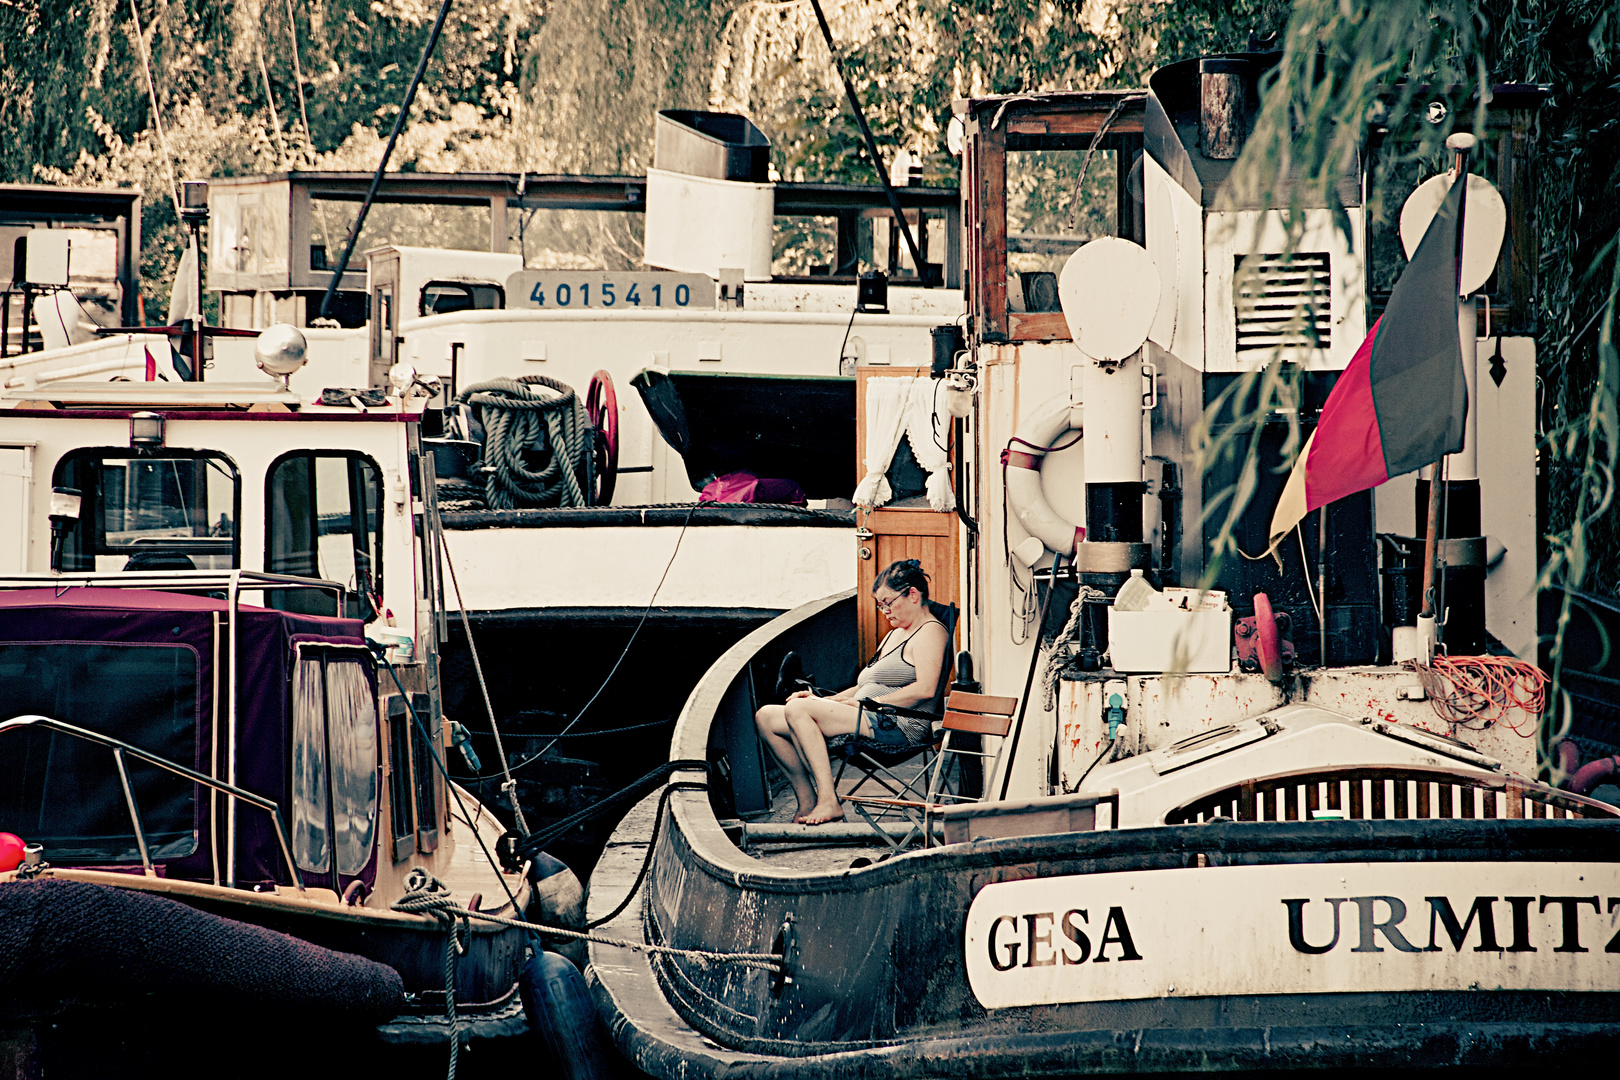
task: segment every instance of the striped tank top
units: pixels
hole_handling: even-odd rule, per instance
[[[860,672],[857,681],[856,700],[863,700],[877,697],[893,689],[910,685],[918,681],[915,666],[904,656],[906,646],[915,635],[915,631],[896,649],[885,654],[880,646],[879,654]],[[912,717],[896,716],[896,723],[909,743],[920,743],[932,737],[932,724],[926,720]],[[918,702],[915,707],[926,710],[932,705],[932,701]]]

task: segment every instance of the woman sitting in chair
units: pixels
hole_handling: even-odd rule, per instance
[[[827,697],[817,697],[808,689],[793,694],[784,705],[762,706],[755,721],[766,743],[789,778],[798,802],[797,823],[817,825],[840,818],[842,811],[833,780],[826,739],[850,733],[897,748],[925,743],[932,738],[932,722],[925,718],[886,714],[862,707],[873,703],[910,709],[933,704],[947,646],[945,628],[928,605],[928,577],[917,560],[902,560],[892,564],[876,576],[872,595],[891,626],[869,664],[858,674],[856,686]]]

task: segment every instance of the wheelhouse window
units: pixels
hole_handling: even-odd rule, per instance
[[[969,232],[971,276],[969,295],[976,330],[992,341],[1066,340],[1070,336],[1056,297],[1057,278],[1067,257],[1090,239],[1116,235],[1141,244],[1145,239],[1141,173],[1143,99],[1106,92],[1052,98],[992,98],[967,101],[963,118],[974,131],[966,154],[968,214],[976,224]]]
[[[5,702],[0,718],[37,714],[113,737],[186,767],[197,767],[198,656],[189,646],[71,642],[0,642],[0,684]],[[44,728],[19,728],[0,735],[0,830],[43,844],[46,860],[62,864],[139,862],[139,847],[111,749]],[[125,762],[145,838],[153,861],[186,857],[197,850],[195,787],[189,782],[131,756]]]
[[[370,860],[377,816],[379,754],[377,713],[370,672],[363,653],[356,650],[300,645],[292,686],[291,821],[293,856],[300,868],[318,874],[334,874],[341,876],[357,876]]]
[[[504,289],[496,284],[447,281],[432,281],[422,288],[419,301],[419,314],[424,316],[470,310],[498,310],[504,307]]]
[[[79,489],[83,498],[81,518],[63,540],[63,569],[70,572],[213,569],[231,569],[239,566],[238,529],[241,483],[235,466],[225,455],[203,450],[161,449],[136,453],[125,447],[75,450],[59,461],[52,484]]]
[[[353,452],[296,451],[278,459],[268,472],[267,497],[266,571],[338,582],[346,587],[346,616],[369,619],[376,615],[382,587],[380,538],[382,490],[379,470],[370,459]],[[315,614],[332,614],[330,595],[308,589],[271,592],[266,602],[277,609]]]

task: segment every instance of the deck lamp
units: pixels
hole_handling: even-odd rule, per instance
[[[53,487],[50,501],[49,520],[51,531],[51,571],[61,572],[63,542],[66,534],[76,526],[80,516],[82,499],[80,489],[66,487]]]
[[[144,411],[130,414],[130,447],[138,449],[147,449],[163,447],[165,438],[165,418],[162,414]]]

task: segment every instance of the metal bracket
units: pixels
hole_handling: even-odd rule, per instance
[[[798,963],[798,946],[795,928],[795,915],[790,911],[784,915],[784,920],[774,940],[771,952],[783,958],[781,967],[772,978],[772,997],[780,997],[787,986],[793,983]]]

